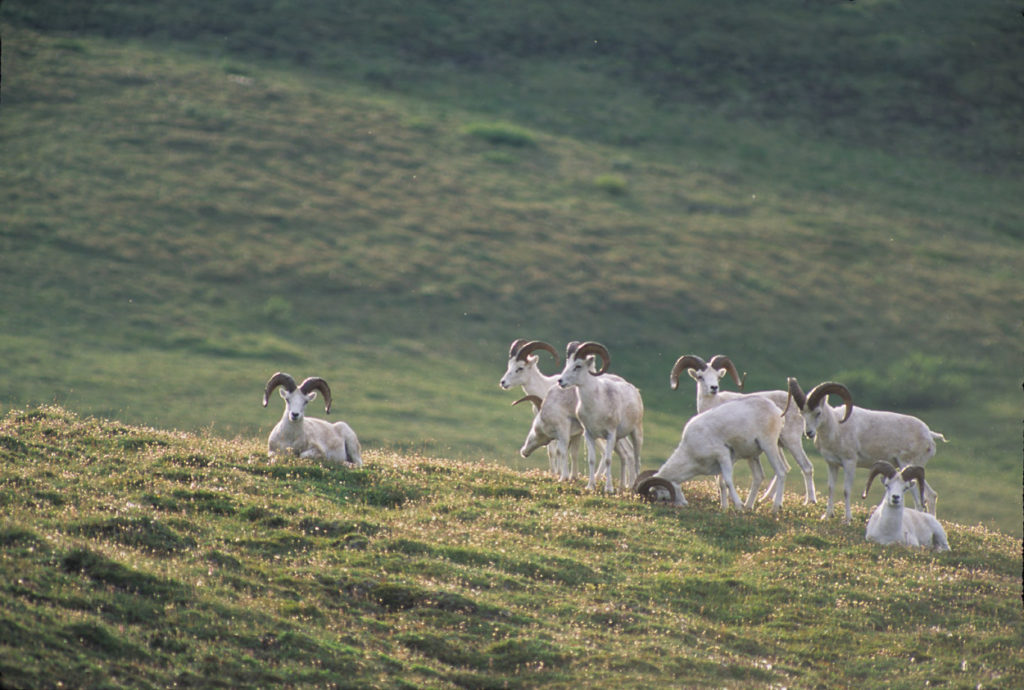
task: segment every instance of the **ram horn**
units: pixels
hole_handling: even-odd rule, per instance
[[[672,368],[670,375],[670,388],[675,391],[678,387],[679,376],[688,369],[704,370],[708,365],[701,357],[691,354],[681,356],[677,359]]]
[[[581,341],[569,341],[566,346],[566,359],[571,358],[581,344]]]
[[[677,491],[674,485],[666,479],[659,477],[651,476],[636,484],[636,492],[645,500],[652,503],[657,502],[662,502],[657,500],[657,489],[664,489],[668,491],[671,503],[676,503],[678,498]]]
[[[610,364],[610,355],[607,349],[602,345],[595,342],[589,341],[580,345],[574,353],[574,357],[578,359],[585,358],[590,355],[596,355],[602,358],[602,368],[597,371],[590,371],[591,375],[598,376],[603,374],[607,371]]]
[[[308,377],[299,386],[300,390],[307,395],[315,390],[320,391],[323,396],[325,404],[325,413],[329,413],[331,405],[332,398],[330,389],[327,383],[323,378],[315,377]]]
[[[842,384],[834,382],[825,382],[818,385],[811,390],[807,397],[807,407],[810,409],[816,408],[829,394],[835,394],[840,396],[844,401],[846,408],[845,414],[841,422],[845,422],[849,417],[852,412],[853,406],[852,395],[846,386]]]
[[[524,344],[529,340],[520,338],[512,342],[510,346],[509,353],[509,357],[510,359],[516,356],[520,347]]]
[[[739,374],[731,360],[727,356],[718,354],[713,357],[707,365],[714,369],[724,368],[730,373],[740,390],[743,391],[746,374],[741,378]]]
[[[879,474],[883,474],[887,479],[891,479],[898,472],[898,468],[891,463],[884,461],[878,461],[873,465],[864,490],[862,494],[862,499],[867,498],[868,492],[875,477]]]
[[[530,341],[521,344],[515,355],[516,359],[525,362],[530,354],[537,350],[543,350],[552,354],[556,360],[556,364],[560,362],[559,355],[556,349],[551,345],[542,341]]]
[[[653,469],[649,469],[640,473],[634,481],[633,486],[634,491],[637,491],[640,484],[649,478],[654,476],[658,471]]]
[[[805,409],[807,401],[806,396],[799,385],[798,380],[794,377],[789,377],[787,381],[788,390],[787,401],[786,405],[781,416],[785,416],[788,411],[791,402],[795,401],[798,407],[801,411]]]
[[[277,372],[268,380],[265,386],[262,403],[265,408],[268,404],[270,394],[279,386],[284,386],[286,390],[290,393],[295,391],[297,387],[295,380],[291,375],[283,372]]]
[[[925,472],[923,467],[915,465],[909,465],[900,472],[902,478],[906,481],[916,480],[921,501],[920,505],[925,507],[925,492],[924,488],[925,482],[924,476]]]
[[[543,401],[539,396],[533,395],[527,395],[512,403],[512,407],[526,401],[533,403],[535,413],[539,411],[543,402]]]

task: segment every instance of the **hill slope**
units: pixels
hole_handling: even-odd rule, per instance
[[[543,24],[539,46],[492,40],[499,26],[526,37],[532,27],[483,2],[407,19],[381,9],[346,42],[314,29],[323,17],[281,2],[282,15],[244,13],[248,3],[221,3],[213,15],[187,3],[82,3],[72,13],[53,3],[5,3],[0,252],[0,346],[12,375],[0,383],[0,400],[7,408],[48,401],[134,423],[264,437],[279,413],[258,406],[261,385],[274,370],[323,375],[336,387],[337,409],[368,447],[533,466],[516,455],[529,415],[495,387],[511,339],[600,339],[612,350],[614,370],[638,384],[645,394],[648,467],[667,457],[693,407],[691,393],[670,393],[664,381],[673,359],[684,352],[726,352],[747,372],[750,388],[780,387],[791,374],[807,385],[832,377],[849,382],[859,402],[916,413],[951,439],[932,465],[945,516],[1021,534],[1019,389],[1003,372],[1019,370],[1023,250],[1016,159],[1019,97],[1002,26],[989,3],[943,3],[969,38],[943,41],[938,8],[912,32],[907,16],[871,49],[907,68],[892,81],[854,57],[877,36],[871,13],[897,12],[893,3],[842,3],[845,20],[823,13],[805,53],[761,67],[772,48],[756,41],[770,16],[701,14],[697,35],[672,50],[698,48],[705,60],[673,60],[701,77],[655,67],[682,19],[669,21],[653,3],[621,27],[619,49],[588,58],[573,38],[616,24],[602,4],[573,15],[582,25]],[[852,84],[856,116],[821,111],[832,98],[795,98],[803,58],[824,70],[815,79]],[[925,63],[921,117],[885,119]],[[814,51],[830,40],[842,59],[819,61]],[[956,87],[955,107],[938,108],[946,84]],[[793,108],[769,109],[774,88]],[[975,91],[987,94],[975,110],[963,104]],[[182,19],[204,16],[209,32]]]
[[[953,552],[940,554],[868,545],[862,539],[866,509],[858,508],[854,527],[818,521],[816,514],[793,507],[784,518],[719,513],[711,482],[692,482],[688,510],[657,508],[627,498],[590,495],[540,476],[495,465],[372,452],[364,470],[350,471],[301,463],[270,464],[257,445],[78,417],[58,407],[11,412],[0,423],[0,499],[4,512],[0,620],[0,677],[5,687],[218,685],[226,687],[335,684],[341,687],[587,687],[624,686],[806,687],[856,685],[883,677],[895,688],[930,684],[1013,687],[1024,682],[1021,658],[1020,553],[1016,540],[989,531],[947,524]]]

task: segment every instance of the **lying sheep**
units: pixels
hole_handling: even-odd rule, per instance
[[[330,412],[331,394],[327,381],[318,377],[308,377],[299,386],[289,374],[277,372],[266,383],[263,398],[263,406],[267,407],[270,394],[280,386],[280,394],[286,403],[283,415],[268,437],[268,451],[271,456],[282,454],[296,455],[301,458],[321,458],[331,462],[341,463],[348,467],[360,467],[362,463],[359,441],[351,427],[344,422],[331,423],[321,419],[306,417],[303,410],[315,398],[318,391],[323,395],[326,413]]]
[[[916,485],[921,494],[921,501],[924,502],[924,468],[919,466],[908,466],[900,470],[888,462],[875,462],[861,498],[866,498],[871,484],[875,476],[882,473],[885,492],[883,499],[870,516],[865,533],[866,540],[880,544],[900,544],[932,548],[938,551],[946,551],[950,549],[944,529],[933,515],[905,507],[904,493]]]

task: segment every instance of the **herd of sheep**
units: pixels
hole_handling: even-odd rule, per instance
[[[698,476],[718,476],[722,508],[753,509],[766,476],[760,459],[763,453],[771,469],[771,478],[762,498],[773,498],[773,512],[780,512],[789,465],[784,450],[799,464],[805,487],[805,503],[816,503],[812,464],[802,446],[803,434],[812,440],[828,467],[828,501],[824,519],[834,514],[834,489],[840,468],[844,473],[845,523],[850,524],[854,473],[857,466],[872,469],[863,498],[875,477],[882,474],[886,494],[869,519],[865,538],[871,542],[949,549],[945,532],[935,517],[937,494],[925,480],[924,467],[936,452],[936,440],[946,440],[914,416],[855,407],[850,391],[840,383],[822,382],[805,394],[795,378],[789,378],[787,389],[750,393],[721,391],[720,380],[729,374],[742,390],[743,380],[729,358],[719,354],[707,361],[691,353],[678,358],[670,373],[670,387],[675,390],[684,371],[696,382],[697,414],[685,424],[678,446],[659,469],[641,472],[644,403],[636,386],[608,371],[611,359],[608,349],[596,342],[569,342],[561,374],[546,376],[539,368],[540,352],[549,352],[558,363],[559,352],[547,342],[518,339],[510,345],[507,369],[499,384],[505,391],[520,385],[526,395],[512,404],[531,402],[535,415],[520,454],[525,457],[546,446],[551,470],[561,481],[573,478],[585,445],[591,491],[602,476],[606,491],[613,492],[612,461],[617,454],[621,468],[620,483],[649,501],[687,506],[681,483]],[[267,406],[270,394],[278,387],[285,404],[284,414],[267,439],[270,455],[291,454],[304,458],[320,458],[354,468],[362,465],[359,442],[349,424],[305,417],[305,407],[320,393],[329,412],[331,392],[323,378],[311,377],[298,384],[290,375],[278,372],[266,382],[262,405]],[[733,482],[733,466],[738,459],[747,461],[753,478],[746,502],[741,500]],[[906,508],[903,495],[909,490],[920,510]],[[843,405],[834,408],[827,403],[830,395],[841,397]]]

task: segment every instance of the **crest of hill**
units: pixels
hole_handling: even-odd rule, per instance
[[[1024,677],[1021,657],[1020,554],[1017,541],[984,529],[948,524],[952,552],[940,554],[866,544],[862,526],[822,522],[791,499],[781,517],[720,512],[713,482],[693,482],[688,510],[655,507],[632,498],[592,494],[529,471],[372,451],[364,469],[354,471],[302,462],[271,464],[258,443],[246,439],[226,440],[78,417],[59,407],[11,411],[0,423],[0,497],[5,511],[0,568],[0,672],[7,687],[104,684],[110,687],[209,683],[242,686],[336,683],[364,687],[514,687],[672,684],[682,677],[698,685],[811,686],[870,682],[881,674],[895,684],[1019,685]]]

